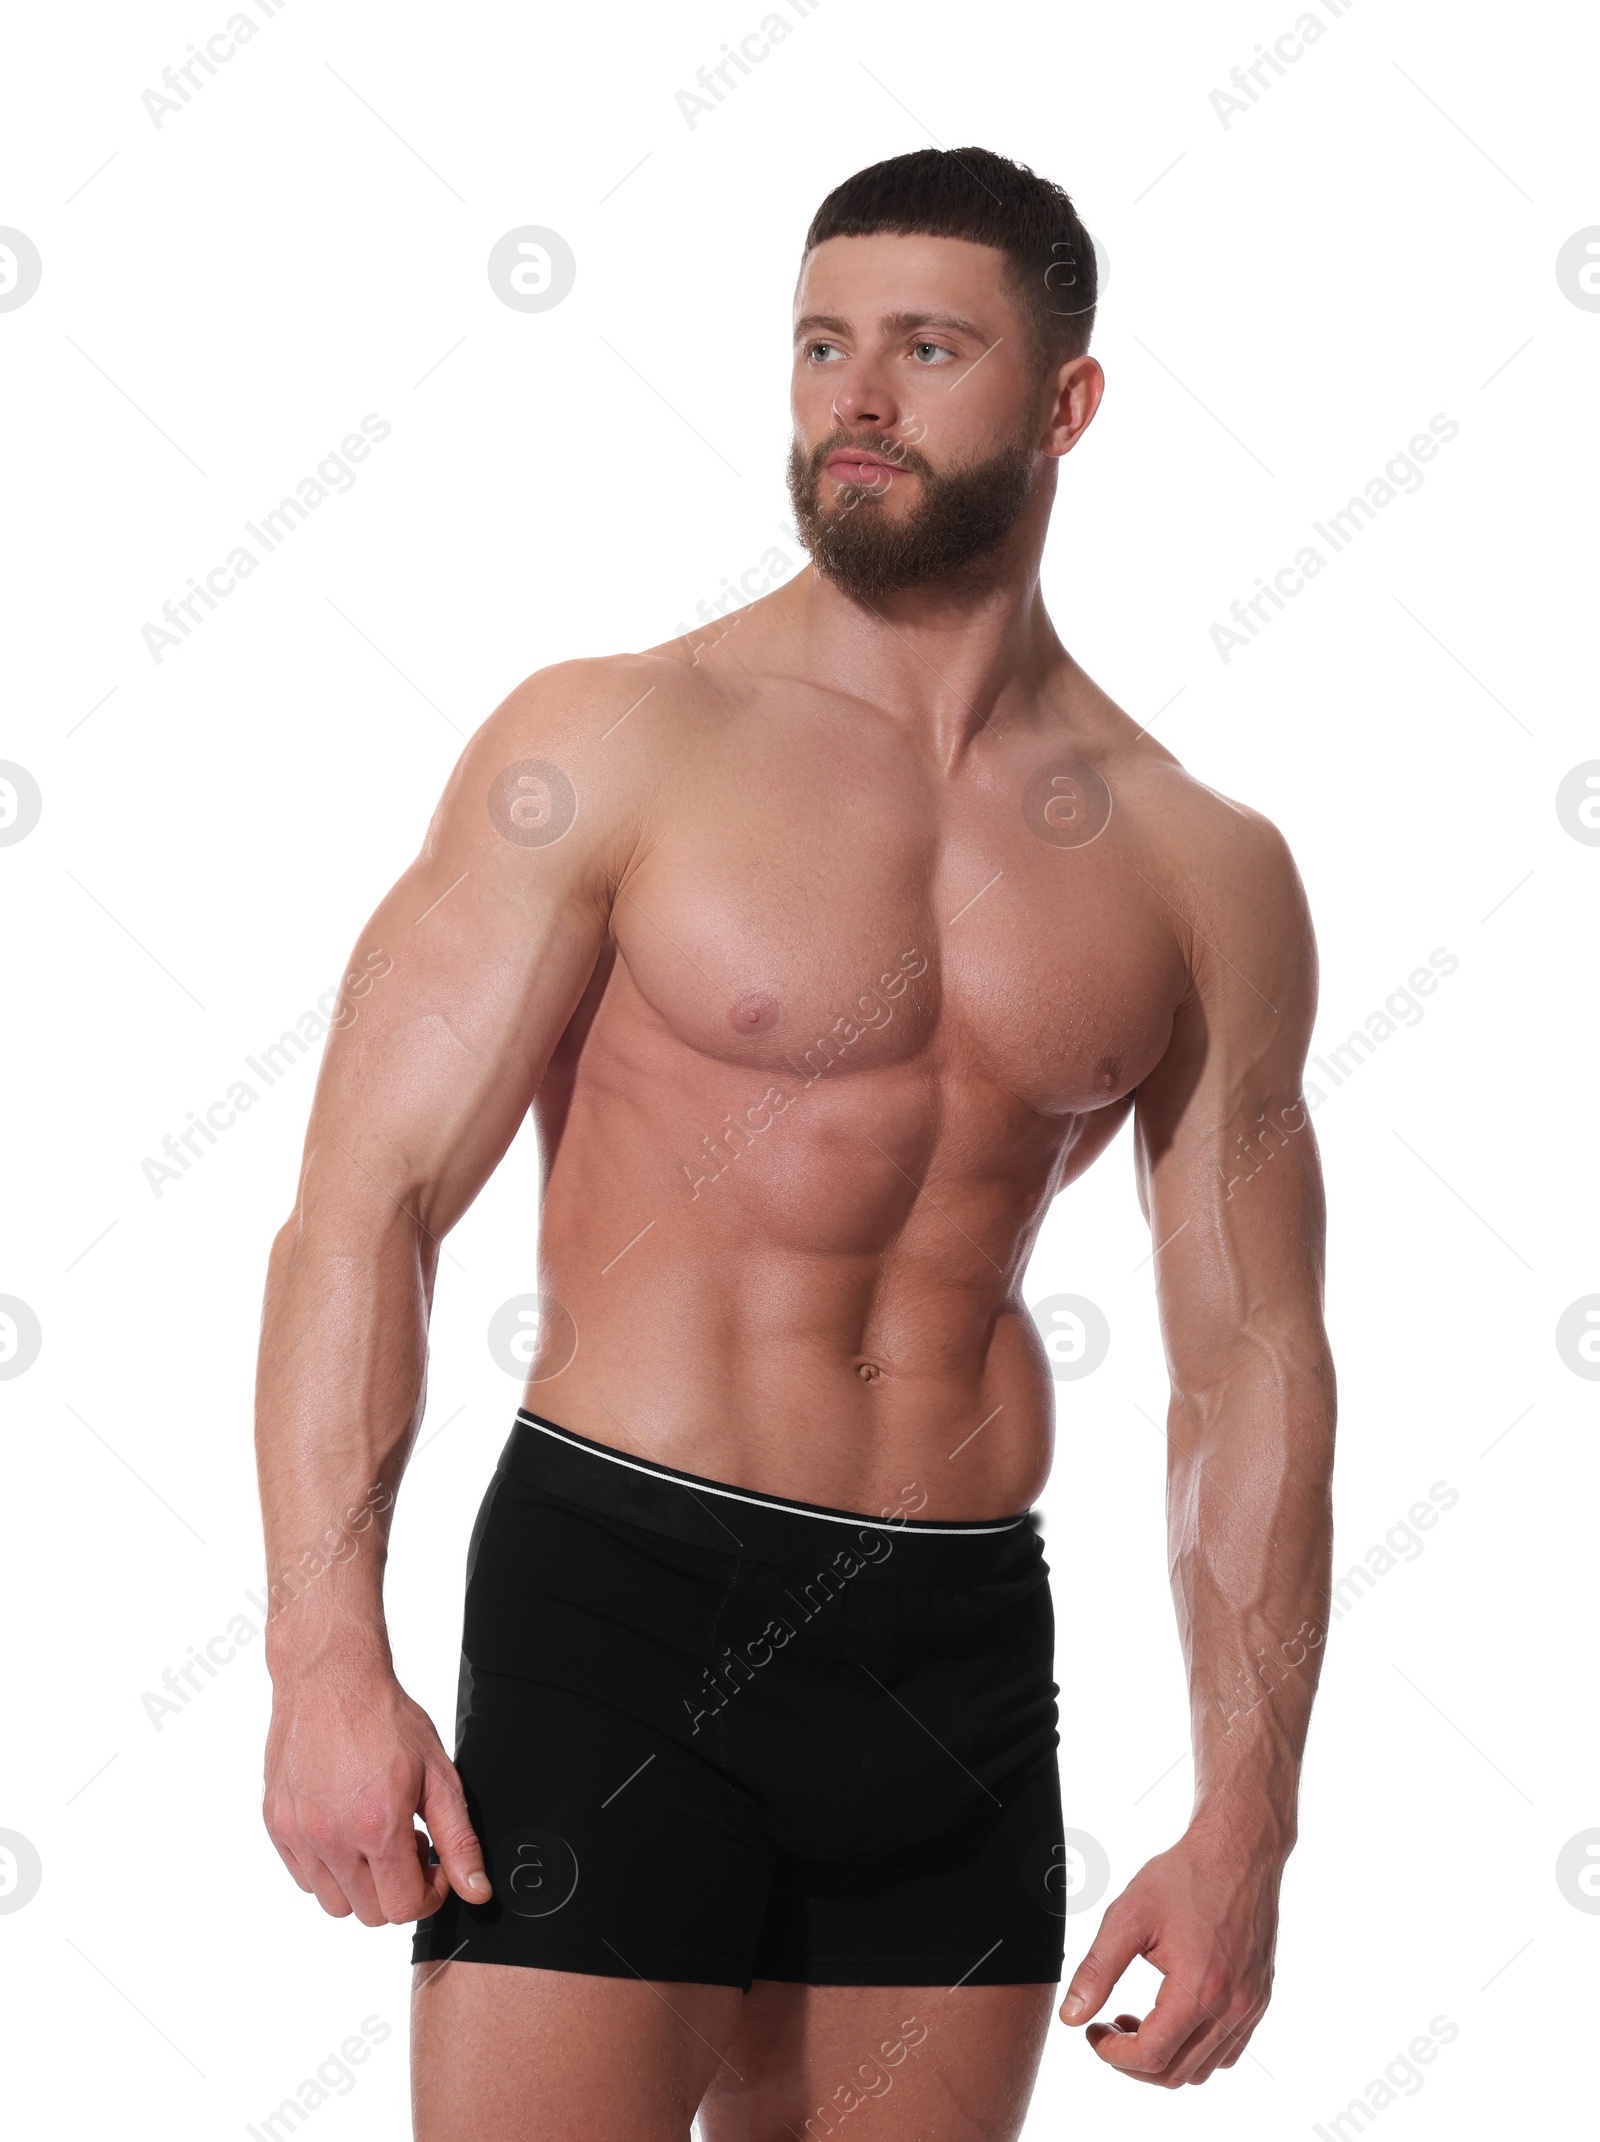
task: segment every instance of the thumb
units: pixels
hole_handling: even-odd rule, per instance
[[[484,1904],[492,1896],[492,1887],[485,1868],[483,1850],[474,1831],[455,1769],[447,1760],[426,1767],[421,1813],[448,1885],[467,1903]]]
[[[1093,1944],[1073,1975],[1060,2011],[1061,2019],[1070,2025],[1087,2022],[1104,2004],[1127,1966],[1142,1952],[1143,1936],[1136,1915],[1119,1909],[1120,1901],[1106,1912]]]

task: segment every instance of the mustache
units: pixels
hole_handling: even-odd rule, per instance
[[[811,452],[807,459],[808,473],[813,480],[820,478],[827,458],[844,448],[876,456],[894,468],[929,477],[934,473],[926,459],[904,441],[883,432],[853,434],[846,429],[840,429],[824,438]]]

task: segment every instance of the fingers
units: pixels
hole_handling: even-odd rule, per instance
[[[355,1915],[366,1925],[402,1924],[433,1916],[453,1889],[468,1903],[486,1903],[493,1894],[457,1775],[425,1714],[392,1682],[378,1688],[342,1685],[331,1693],[307,1687],[275,1709],[263,1813],[275,1846],[296,1882],[335,1917]],[[414,1827],[419,1810],[432,1831],[438,1865],[429,1865],[428,1838]]]
[[[1236,2061],[1263,2007],[1237,1997],[1221,1970],[1180,1976],[1162,1959],[1163,1982],[1153,2009],[1142,2019],[1130,2012],[1118,2014],[1112,2022],[1092,2022],[1085,2035],[1098,2058],[1132,2078],[1170,2088],[1207,2077],[1217,2065]],[[1067,2023],[1086,2023],[1104,2005],[1129,1962],[1155,1947],[1146,1918],[1126,1892],[1108,1909],[1092,1947],[1072,1977],[1060,2014]]]
[[[1106,1912],[1092,1947],[1074,1973],[1060,2011],[1061,2020],[1069,2024],[1084,2024],[1103,2006],[1123,1972],[1142,1950],[1148,1931],[1139,1913],[1129,1907],[1125,1893]]]
[[[1135,2014],[1124,2012],[1116,2015],[1109,2024],[1105,2023],[1094,2024],[1086,2032],[1086,2039],[1092,2045],[1097,2045],[1103,2037],[1120,2032],[1133,2033],[1137,2031],[1141,2019]]]
[[[1204,2054],[1186,2080],[1192,2084],[1204,2083],[1218,2068],[1232,2068],[1243,2054],[1262,2011],[1254,2006],[1238,2025],[1222,2034],[1216,2044]]]
[[[441,1908],[450,1891],[449,1880],[432,1849],[431,1842],[425,1830],[419,1829],[413,1833],[420,1872],[425,1888],[428,1903],[418,1917],[430,1917]]]
[[[447,1892],[446,1884],[430,1879],[437,1872],[425,1863],[426,1838],[414,1828],[408,1814],[404,1826],[397,1826],[392,1836],[366,1854],[366,1863],[384,1923],[404,1924],[434,1915]]]
[[[344,1836],[329,1836],[320,1844],[318,1862],[312,1870],[314,1890],[323,1909],[338,1918],[353,1914],[365,1926],[376,1926],[389,1923],[388,1914],[380,1901],[370,1865],[364,1853]]]
[[[430,1868],[426,1861],[427,1838],[415,1828],[414,1797],[421,1797],[425,1815],[432,1797],[425,1778],[420,1793],[397,1799],[390,1793],[378,1793],[340,1809],[333,1838],[314,1838],[356,1916],[369,1925],[411,1923],[437,1912],[450,1886],[442,1868]]]
[[[482,1904],[490,1900],[492,1888],[485,1866],[483,1850],[473,1828],[457,1773],[442,1751],[428,1764],[424,1779],[422,1814],[439,1860],[444,1883],[467,1903]]]
[[[322,1908],[332,1916],[350,1916],[352,1906],[324,1859],[310,1844],[298,1824],[264,1811],[264,1819],[274,1846],[294,1880],[303,1891],[315,1895]]]
[[[1157,2079],[1170,2088],[1205,2080],[1219,2064],[1232,2064],[1242,2053],[1251,2033],[1265,2010],[1265,2000],[1256,2000],[1247,1992],[1234,1990],[1220,1978],[1202,1982],[1203,1993],[1190,1996],[1204,2012],[1206,2020],[1158,2073]]]
[[[1140,2039],[1141,2019],[1131,2015],[1116,2017],[1114,2024],[1095,2023],[1086,2034],[1089,2043],[1100,2057],[1133,2080],[1162,2087],[1175,2087],[1180,2078],[1177,2071],[1179,2065],[1188,2066],[1190,2053],[1199,2049],[1202,2039],[1209,2041],[1213,2031],[1210,2025],[1190,2035],[1175,2060],[1153,2069],[1147,2040]]]
[[[1133,2078],[1169,2088],[1206,2080],[1219,2066],[1231,2066],[1240,2058],[1269,2001],[1276,1898],[1274,1871],[1220,1847],[1215,1836],[1203,1832],[1151,1861],[1108,1909],[1092,1947],[1070,1982],[1060,2015],[1067,2023],[1089,2023],[1105,2006],[1121,1974],[1136,1956],[1148,1960],[1161,1973],[1162,1983],[1154,2005],[1143,2019],[1129,2012],[1090,2025],[1085,2035],[1097,2058]]]
[[[412,1829],[391,1843],[368,1852],[354,1848],[348,1840],[330,1841],[323,1853],[304,1845],[296,1855],[279,1846],[280,1854],[301,1888],[315,1895],[323,1910],[334,1917],[356,1916],[364,1926],[409,1923],[437,1912],[449,1887],[424,1861],[426,1838]],[[406,1834],[415,1841],[408,1846],[403,1842]]]
[[[341,1883],[326,1862],[316,1855],[306,1853],[302,1860],[308,1877],[306,1885],[327,1915],[341,1918],[351,1916],[354,1908]]]
[[[1225,2048],[1226,2040],[1224,2045],[1214,2049],[1186,2079],[1189,2084],[1196,2085],[1204,2083],[1221,2063],[1222,2052]]]
[[[1133,2016],[1119,2017],[1113,2025],[1096,2025],[1089,2035],[1094,2051],[1107,2064],[1140,2079],[1169,2081],[1169,2070],[1215,2028],[1215,2020],[1202,2001],[1185,1990],[1173,1976],[1164,1979],[1154,2007],[1142,2021]]]
[[[1181,2031],[1185,2016],[1198,2012],[1194,2002],[1170,2001],[1164,2017],[1160,1998],[1144,2020],[1130,2013],[1118,2014],[1111,2023],[1094,2023],[1085,2035],[1098,2056],[1133,2079],[1170,2089],[1207,2080],[1219,2066],[1232,2066],[1241,2056],[1262,2010],[1258,2007],[1214,2017],[1198,2010],[1200,2021],[1174,2044],[1173,2033]]]
[[[312,1893],[312,1883],[307,1877],[296,1855],[268,1829],[275,1849],[298,1886],[306,1893]]]
[[[285,1817],[280,1812],[268,1825],[275,1847],[299,1886],[315,1895],[323,1910],[335,1918],[354,1915],[366,1926],[401,1923],[438,1909],[418,1864],[409,1811],[397,1816],[375,1798],[355,1805],[316,1804]]]

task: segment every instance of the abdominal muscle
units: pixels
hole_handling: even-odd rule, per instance
[[[931,1320],[987,1322],[990,1343],[957,1350],[939,1371],[897,1366],[891,1348],[864,1358],[852,1339],[858,1320],[843,1304],[867,1291],[889,1298],[899,1276],[888,1259],[872,1277],[825,1260],[801,1263],[770,1256],[731,1283],[725,1271],[678,1272],[666,1297],[652,1281],[616,1290],[603,1322],[589,1313],[594,1296],[573,1283],[559,1254],[548,1255],[546,1285],[577,1325],[578,1351],[564,1372],[529,1379],[523,1402],[530,1410],[592,1439],[704,1477],[775,1496],[874,1515],[953,1519],[1011,1515],[1031,1505],[1048,1473],[1051,1427],[1048,1378],[1038,1371],[1015,1304],[996,1317],[972,1315],[976,1303],[924,1295],[922,1307]]]
[[[1043,1350],[1018,1293],[1032,1237],[1084,1119],[1046,1119],[1007,1096],[961,1089],[920,1061],[841,1079],[775,1117],[764,1131],[706,1150],[703,1130],[752,1098],[748,1074],[719,1081],[719,1066],[656,1062],[651,1080],[590,1037],[580,1075],[541,1094],[538,1109],[549,1165],[540,1229],[540,1338],[523,1401],[531,1411],[598,1442],[738,1487],[829,1507],[925,1519],[980,1519],[1029,1508],[1050,1470],[1053,1388]],[[1094,1120],[1096,1151],[1116,1125]]]

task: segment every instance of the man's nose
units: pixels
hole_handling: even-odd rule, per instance
[[[900,410],[885,378],[870,362],[856,361],[834,396],[833,414],[840,425],[846,428],[891,431],[899,420]]]

